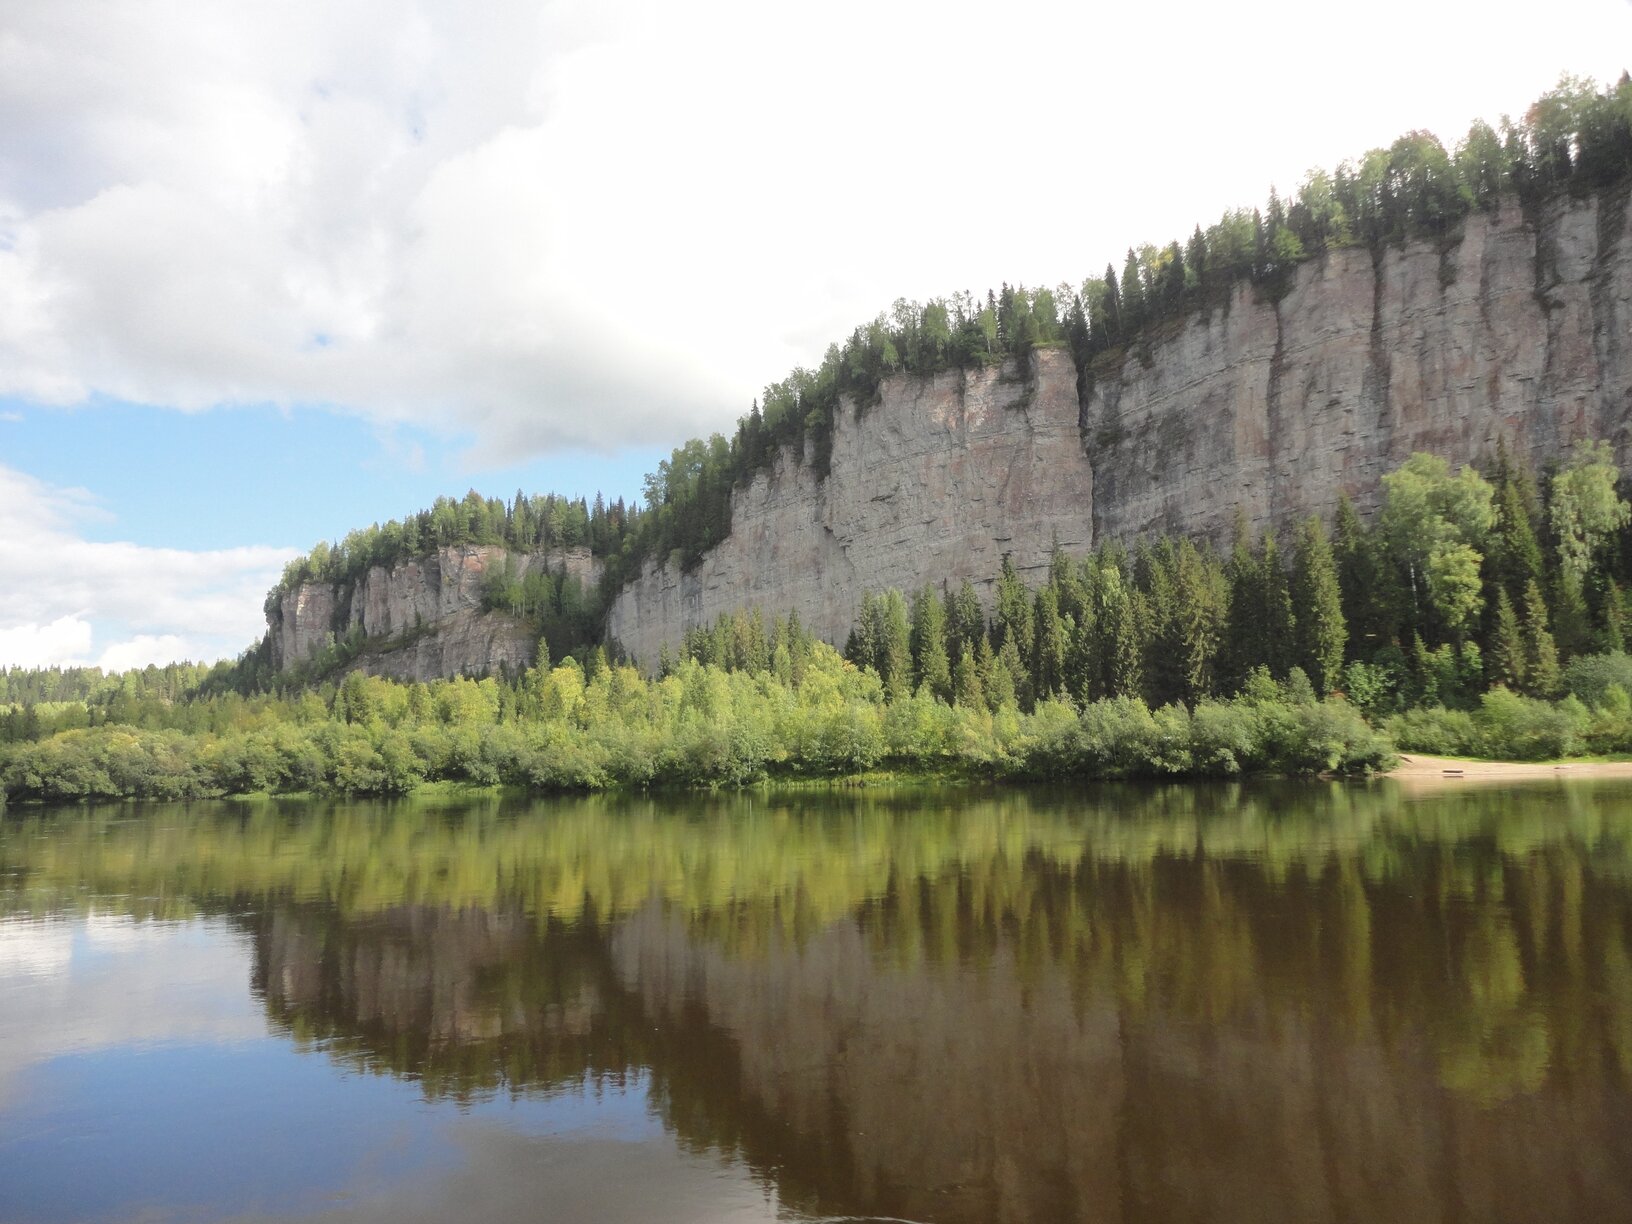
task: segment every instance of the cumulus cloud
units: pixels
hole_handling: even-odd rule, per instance
[[[111,670],[182,659],[209,660],[238,654],[264,631],[260,603],[293,550],[258,547],[192,551],[86,539],[86,522],[105,518],[84,491],[54,487],[0,464],[0,620],[0,665],[41,666],[93,662]]]
[[[1565,68],[1609,76],[1632,37],[1632,9],[1616,0],[1564,0],[1539,27],[1525,6],[1486,6],[1473,22],[1461,8],[1381,0],[1361,23],[1278,0],[1251,14],[1171,0],[1140,6],[928,4],[841,0],[803,7],[714,0],[680,6],[645,0],[523,2],[179,0],[158,8],[100,0],[0,0],[0,395],[67,404],[98,394],[194,410],[232,402],[311,403],[475,436],[477,458],[515,459],[557,448],[664,442],[731,421],[754,391],[896,297],[1084,276],[1131,242],[1166,239],[1307,169],[1424,125],[1454,136],[1473,115],[1521,107]]]

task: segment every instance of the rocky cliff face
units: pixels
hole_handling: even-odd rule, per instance
[[[1045,568],[1054,541],[1077,553],[1091,546],[1094,470],[1081,445],[1076,369],[1068,352],[1043,349],[1021,364],[889,381],[877,406],[842,411],[835,433],[830,474],[822,481],[800,457],[786,453],[734,498],[732,533],[689,575],[666,565],[651,566],[612,603],[608,629],[612,639],[648,665],[688,629],[739,607],[754,606],[779,614],[792,610],[817,635],[842,642],[864,593],[889,588],[913,589],[930,580],[991,582],[1006,551],[1022,575]]]
[[[1068,353],[1042,350],[1021,367],[892,380],[872,409],[840,413],[827,480],[787,453],[734,499],[732,533],[690,573],[653,564],[616,597],[608,623],[611,637],[647,665],[688,629],[743,606],[798,615],[819,636],[842,642],[863,592],[949,580],[989,581],[1006,551],[1023,574],[1043,565],[1055,539],[1070,552],[1160,531],[1224,538],[1238,506],[1256,528],[1332,511],[1344,491],[1364,510],[1376,506],[1381,475],[1420,449],[1459,463],[1484,458],[1502,436],[1540,466],[1580,437],[1608,437],[1625,465],[1632,454],[1632,227],[1624,193],[1597,199],[1557,201],[1532,222],[1515,207],[1469,218],[1460,237],[1381,253],[1349,249],[1306,263],[1278,303],[1241,286],[1226,306],[1169,325],[1091,375],[1079,404],[1077,373]]]
[[[353,666],[371,673],[415,680],[528,666],[532,664],[538,634],[517,618],[482,609],[483,582],[489,574],[513,558],[504,548],[492,546],[445,547],[426,557],[411,559],[392,567],[373,567],[355,584],[305,583],[285,595],[268,616],[274,662],[282,671],[297,666],[345,634],[359,630],[369,642]],[[541,570],[571,576],[589,590],[599,581],[601,564],[586,548],[513,555],[519,577]]]
[[[1083,410],[1084,442],[1095,472],[1095,536],[1124,539],[1155,531],[1221,535],[1240,506],[1253,526],[1284,525],[1308,513],[1329,514],[1345,490],[1363,510],[1376,506],[1381,476],[1416,451],[1430,451],[1459,464],[1488,455],[1501,436],[1540,466],[1581,437],[1609,438],[1625,463],[1632,417],[1632,242],[1624,194],[1618,198],[1557,202],[1531,226],[1515,206],[1495,216],[1470,216],[1460,240],[1440,248],[1422,243],[1383,252],[1344,250],[1303,266],[1282,301],[1260,302],[1243,286],[1227,307],[1193,319],[1135,352],[1097,380]]]

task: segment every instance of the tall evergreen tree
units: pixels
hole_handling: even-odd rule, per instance
[[[1524,631],[1526,650],[1525,670],[1528,690],[1534,696],[1548,698],[1556,696],[1561,688],[1560,670],[1556,645],[1548,626],[1547,608],[1538,583],[1532,581],[1527,587],[1525,600]]]
[[[1069,642],[1067,627],[1059,612],[1058,597],[1054,586],[1050,583],[1039,590],[1034,605],[1033,655],[1031,672],[1034,692],[1038,698],[1050,697],[1064,689]]]
[[[952,676],[948,657],[945,607],[933,586],[926,585],[915,598],[913,609],[912,640],[915,679],[918,685],[926,686],[938,700],[950,702],[952,698]]]
[[[1336,687],[1341,674],[1348,631],[1344,616],[1335,558],[1320,520],[1312,516],[1300,527],[1295,548],[1291,592],[1297,635],[1296,664],[1304,669],[1319,694],[1324,695]]]
[[[1252,553],[1245,516],[1239,508],[1235,516],[1233,544],[1230,557],[1225,567],[1227,609],[1224,641],[1221,653],[1221,687],[1228,692],[1236,692],[1243,686],[1253,669],[1264,664],[1266,657],[1263,634],[1263,594],[1260,568]]]
[[[1517,616],[1505,588],[1499,587],[1497,591],[1495,621],[1492,637],[1491,662],[1491,679],[1516,692],[1525,690],[1527,677],[1527,647]]]
[[[1261,543],[1259,564],[1263,604],[1264,659],[1276,679],[1283,679],[1292,665],[1295,641],[1296,625],[1287,573],[1280,560],[1275,534],[1272,530],[1265,533]]]

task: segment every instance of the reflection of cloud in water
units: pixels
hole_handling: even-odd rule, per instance
[[[265,1016],[247,990],[249,954],[242,937],[220,922],[139,923],[125,917],[94,915],[76,920],[0,919],[0,1105],[7,1101],[20,1074],[33,1066],[64,1055],[122,1046],[144,1047],[179,1041],[235,1042],[265,1035]]]
[[[745,1224],[802,1218],[779,1211],[775,1191],[757,1182],[741,1163],[714,1155],[683,1152],[672,1139],[633,1143],[602,1139],[536,1138],[488,1123],[459,1123],[449,1135],[463,1158],[458,1169],[387,1185],[363,1179],[337,1194],[346,1204],[326,1211],[232,1217],[230,1224],[275,1224],[298,1220],[306,1224],[434,1224],[456,1219],[470,1224],[531,1219],[589,1224],[662,1220],[669,1224]]]
[[[69,965],[73,932],[67,922],[40,922],[20,920],[0,920],[0,982],[8,991],[16,987],[11,979],[44,976],[60,972]]]

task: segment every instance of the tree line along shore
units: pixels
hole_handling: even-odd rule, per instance
[[[968,584],[865,594],[843,652],[808,635],[797,620],[743,611],[692,631],[650,678],[599,646],[554,660],[543,643],[537,665],[515,675],[407,684],[353,672],[337,682],[251,694],[211,690],[213,671],[180,665],[106,677],[93,669],[5,672],[0,732],[0,789],[12,802],[318,791],[392,795],[437,780],[558,791],[664,786],[738,786],[763,780],[828,779],[881,771],[975,779],[1176,777],[1373,772],[1390,766],[1396,750],[1521,759],[1632,752],[1632,660],[1626,653],[1632,514],[1607,445],[1583,443],[1555,470],[1536,476],[1499,448],[1488,473],[1417,454],[1385,478],[1382,511],[1369,526],[1344,502],[1330,532],[1315,518],[1300,525],[1288,549],[1270,532],[1252,541],[1240,524],[1230,552],[1170,538],[1072,559],[1057,549],[1044,582],[1031,590],[1005,562],[989,611]]]

